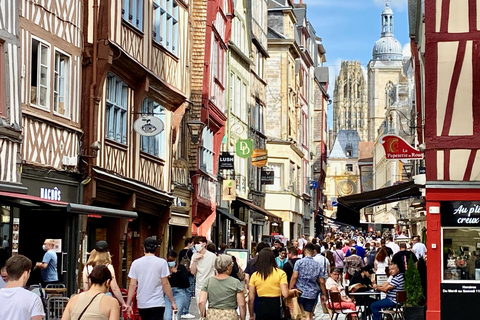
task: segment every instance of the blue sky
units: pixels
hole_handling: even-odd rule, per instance
[[[372,48],[381,35],[381,13],[385,7],[385,0],[302,0],[307,6],[307,19],[312,23],[326,50],[327,62],[323,65],[330,67],[330,83],[329,94],[333,93],[334,78],[338,75],[341,60],[359,60],[365,68],[372,56]],[[409,43],[408,30],[407,0],[389,0],[389,5],[394,13],[394,30],[395,36],[404,47]],[[332,122],[330,105],[328,117],[329,127]]]

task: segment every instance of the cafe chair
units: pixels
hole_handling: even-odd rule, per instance
[[[69,300],[69,298],[67,297],[62,297],[54,296],[47,299],[47,315],[46,319],[49,320],[60,320],[62,317],[64,311]]]
[[[329,290],[327,291],[328,295],[328,299],[327,308],[331,310],[330,317],[331,320],[336,320],[340,314],[344,315],[347,317],[344,319],[351,319],[352,315],[357,315],[358,317],[359,310],[355,311],[348,309],[344,309],[342,308],[338,309],[334,309],[335,303],[339,303],[340,307],[342,307],[342,303],[341,296],[340,292],[333,292]]]
[[[65,287],[66,288],[64,284],[60,283],[56,283],[58,284],[47,284],[45,288],[45,292],[46,292],[48,297],[57,296],[65,296],[66,291]]]
[[[381,310],[380,313],[383,319],[401,320],[405,320],[403,308],[403,305],[406,301],[406,291],[402,290],[403,291],[397,291],[396,294],[396,302],[397,300],[396,306],[391,309]]]

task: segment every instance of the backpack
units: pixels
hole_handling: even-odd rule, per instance
[[[180,261],[180,265],[183,265],[187,270],[188,271],[190,272],[190,267],[191,261],[189,257],[188,256],[188,252],[187,252]]]

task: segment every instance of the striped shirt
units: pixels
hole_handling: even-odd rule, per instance
[[[394,288],[390,290],[386,293],[386,297],[394,303],[396,303],[396,292],[399,291],[404,290],[404,275],[403,273],[399,273],[390,280],[389,282]]]

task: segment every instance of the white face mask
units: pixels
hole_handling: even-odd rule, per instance
[[[202,245],[203,244],[195,244],[194,246],[196,251],[199,252],[204,248]]]
[[[42,245],[42,249],[45,251],[48,251],[48,247],[47,249],[46,245]]]

